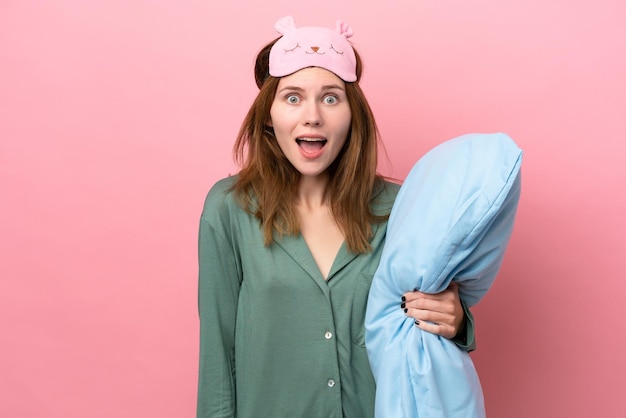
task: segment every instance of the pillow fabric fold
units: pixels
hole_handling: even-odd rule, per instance
[[[432,149],[415,164],[400,189],[389,218],[387,236],[381,259],[370,289],[365,322],[365,340],[370,362],[377,386],[376,401],[376,417],[393,418],[456,417],[485,417],[483,395],[478,376],[468,353],[461,350],[450,340],[421,330],[400,308],[401,294],[416,289],[429,294],[444,291],[452,281],[458,282],[460,297],[468,307],[477,304],[490,288],[500,267],[512,230],[520,195],[522,151],[507,134],[467,134],[445,142]]]

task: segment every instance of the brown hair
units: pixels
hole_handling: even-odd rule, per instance
[[[260,90],[244,120],[233,149],[235,160],[241,168],[238,179],[233,188],[243,207],[259,219],[263,230],[266,245],[272,244],[275,232],[279,236],[284,234],[295,235],[299,233],[299,219],[295,207],[300,175],[284,155],[277,142],[272,129],[268,124],[270,111],[273,102],[279,79],[268,75],[269,52],[276,39],[260,51],[256,58],[255,79]],[[378,154],[379,136],[373,113],[358,83],[362,72],[362,62],[355,50],[357,61],[357,81],[352,83],[346,82],[346,93],[352,116],[350,132],[343,148],[329,168],[330,179],[326,192],[334,218],[345,236],[348,249],[354,253],[368,252],[371,248],[369,243],[372,233],[371,224],[383,222],[389,215],[373,214],[370,205],[375,186],[383,180],[376,172]]]

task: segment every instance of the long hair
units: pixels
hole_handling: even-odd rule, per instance
[[[296,207],[300,174],[292,165],[283,153],[269,124],[270,111],[280,79],[269,75],[269,52],[276,39],[260,51],[256,58],[255,79],[260,90],[241,126],[233,151],[236,163],[241,167],[238,178],[233,188],[244,209],[255,215],[259,220],[263,231],[265,244],[270,245],[276,235],[297,235],[300,231],[299,219]],[[371,251],[369,242],[372,236],[371,224],[383,222],[388,216],[373,213],[370,204],[375,188],[383,179],[376,171],[378,157],[379,135],[372,111],[358,83],[362,73],[362,62],[355,50],[357,61],[357,82],[345,82],[348,102],[351,110],[351,127],[345,144],[328,170],[330,178],[325,197],[329,202],[331,211],[345,238],[348,249],[355,254]]]

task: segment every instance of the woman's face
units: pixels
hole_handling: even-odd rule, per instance
[[[316,67],[301,69],[295,73],[280,79],[270,111],[271,123],[280,148],[291,163],[302,175],[315,177],[323,174],[336,158],[345,143],[351,124],[351,111],[347,99],[344,81],[328,70]]]

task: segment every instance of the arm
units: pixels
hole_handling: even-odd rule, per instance
[[[415,319],[418,327],[423,330],[450,339],[461,349],[469,352],[475,350],[474,325],[473,316],[466,305],[460,300],[457,283],[452,283],[446,290],[437,294],[428,294],[417,291],[404,293],[401,308],[405,310],[405,314]]]
[[[197,418],[236,417],[235,364],[235,325],[241,274],[236,255],[224,227],[217,219],[212,224],[205,218],[207,206],[200,223],[199,244],[199,279],[198,300],[200,323],[200,350],[197,413]],[[209,214],[213,219],[217,218],[214,213]]]

